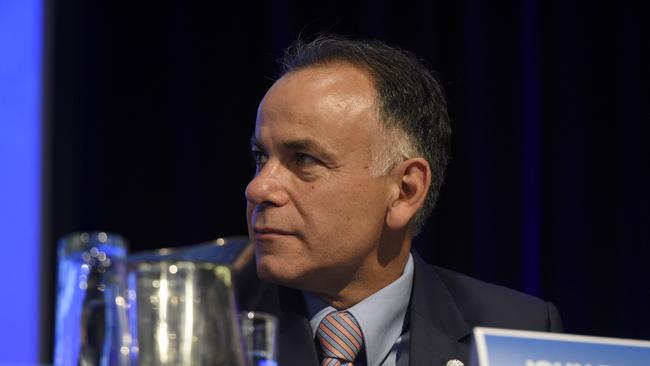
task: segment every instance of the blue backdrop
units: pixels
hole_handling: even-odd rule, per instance
[[[43,12],[41,0],[10,1],[0,0],[0,263],[0,361],[35,362],[39,360],[40,283],[41,267],[40,257],[41,171],[41,84],[42,24]]]

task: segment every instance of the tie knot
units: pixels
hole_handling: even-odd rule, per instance
[[[317,337],[322,349],[323,355],[323,360],[321,365],[348,365],[353,363],[363,344],[363,338],[360,326],[355,318],[347,311],[329,313],[321,322],[317,331]]]

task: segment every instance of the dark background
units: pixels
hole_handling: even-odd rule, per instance
[[[585,334],[650,339],[650,260],[650,134],[647,102],[649,96],[646,18],[640,6],[632,2],[579,2],[558,0],[482,1],[334,1],[309,4],[297,1],[223,2],[67,0],[49,3],[48,148],[49,174],[45,240],[51,261],[43,264],[50,287],[45,297],[53,299],[55,239],[71,231],[101,229],[120,233],[129,239],[133,250],[191,244],[246,232],[244,187],[253,174],[248,145],[259,100],[272,83],[283,48],[300,35],[308,38],[325,31],[363,38],[378,38],[417,53],[438,75],[447,91],[454,130],[453,157],[437,209],[415,246],[429,261],[548,299],[560,308],[567,332]],[[45,356],[51,355],[52,303],[45,303]]]

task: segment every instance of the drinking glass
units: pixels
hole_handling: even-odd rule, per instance
[[[54,366],[82,365],[95,366],[122,366],[128,364],[128,344],[130,340],[124,294],[126,290],[126,271],[127,243],[122,237],[114,233],[100,232],[81,232],[70,234],[60,239],[58,246],[58,276],[55,323]]]
[[[268,313],[248,311],[244,311],[239,314],[240,324],[246,350],[249,366],[277,366],[277,327],[278,321],[276,317]]]
[[[130,305],[130,326],[137,352],[133,354],[135,363],[141,366],[155,365],[220,366],[245,366],[241,337],[237,323],[231,272],[228,266],[211,262],[186,260],[184,255],[162,251],[160,255],[147,254],[134,256],[129,259],[129,269],[128,282],[130,291],[135,294]]]

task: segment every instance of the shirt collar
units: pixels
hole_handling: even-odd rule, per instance
[[[382,363],[401,334],[412,288],[414,264],[410,253],[407,263],[401,276],[390,284],[346,310],[352,314],[359,323],[364,337],[364,346],[366,350],[366,357],[368,366],[377,366]],[[314,338],[319,325],[325,316],[336,309],[329,305],[321,299],[310,293],[304,292]]]

